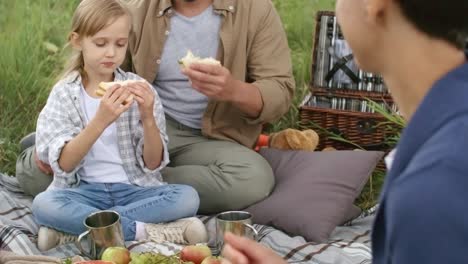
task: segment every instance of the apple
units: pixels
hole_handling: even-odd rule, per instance
[[[110,247],[106,249],[105,250],[101,256],[101,260],[108,261],[112,262],[116,264],[127,264],[131,261],[130,254],[129,250],[123,247]]]
[[[100,260],[85,260],[83,261],[73,262],[73,264],[114,264],[116,263],[108,261]]]
[[[222,259],[221,257],[217,257],[212,256],[205,258],[202,262],[201,264],[221,264]]]
[[[192,246],[187,246],[183,248],[181,252],[180,257],[183,261],[190,261],[194,263],[195,264],[201,264],[204,259],[208,257],[212,256],[211,251],[209,247],[205,245],[190,245]]]

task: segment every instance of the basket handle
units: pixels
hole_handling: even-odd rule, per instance
[[[376,132],[376,128],[377,122],[373,119],[368,119],[366,120],[359,120],[356,124],[356,129],[359,133],[364,134],[371,134]],[[365,150],[380,150],[390,147],[385,142],[381,142],[379,143],[374,143],[370,144],[360,145],[359,146]],[[331,127],[329,130],[330,132],[343,138],[346,139],[346,135],[339,128],[335,127]],[[342,141],[340,141],[336,139],[329,139],[331,140],[339,142],[342,144],[348,145],[351,147],[356,147],[356,146],[350,143]]]
[[[366,120],[360,120],[356,123],[357,127],[357,131],[361,133],[362,134],[371,134],[376,132],[376,128],[375,128],[377,124],[374,119],[368,119]]]
[[[359,133],[364,134],[371,134],[376,132],[376,127],[377,123],[372,119],[368,119],[366,120],[359,120],[356,124],[356,129]],[[332,133],[339,136],[345,137],[345,133],[342,132],[339,128],[335,127],[332,127],[328,130]]]

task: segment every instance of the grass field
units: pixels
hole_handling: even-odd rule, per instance
[[[63,63],[64,52],[62,51],[70,23],[72,13],[79,0],[22,0],[20,1],[0,1],[0,58],[0,171],[13,175],[15,171],[15,163],[19,150],[18,141],[25,135],[35,129],[35,123],[39,112],[45,103],[49,92]],[[310,77],[311,54],[315,14],[317,10],[332,10],[335,0],[273,0],[284,24],[292,54],[294,73],[297,85],[297,90],[293,105],[288,113],[276,123],[271,125],[269,129],[275,131],[290,127],[296,127],[298,119],[298,105],[307,91],[307,87]],[[367,185],[358,201],[360,206],[366,208],[373,205],[384,176],[377,173]]]
[[[70,22],[70,17],[76,1],[49,0],[45,1],[23,0],[21,1],[0,1],[0,52],[0,103],[1,107],[0,118],[0,171],[14,174],[15,159],[18,153],[18,142],[21,137],[35,129],[35,121],[46,100],[51,87],[54,81],[54,73],[60,70],[62,57],[60,52],[56,52],[47,47],[46,43],[52,43],[59,47],[63,46],[66,35]]]

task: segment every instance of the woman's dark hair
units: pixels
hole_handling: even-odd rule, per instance
[[[433,37],[442,39],[447,41],[460,49],[465,49],[468,39],[468,0],[395,0],[400,6],[404,15],[410,21],[420,30]]]

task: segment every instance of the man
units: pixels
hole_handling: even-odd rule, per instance
[[[336,13],[345,37],[349,43],[361,69],[382,74],[403,116],[408,122],[408,126],[403,133],[381,195],[380,208],[377,214],[372,235],[373,263],[379,264],[396,263],[400,264],[411,263],[468,263],[468,256],[465,252],[468,245],[468,213],[466,209],[468,182],[468,158],[466,154],[468,147],[468,54],[463,51],[468,35],[468,24],[465,19],[468,12],[468,2],[464,0],[372,0],[337,0]],[[227,234],[224,255],[231,263],[285,263],[279,256],[252,241]]]
[[[258,154],[252,150],[264,124],[280,118],[289,108],[295,87],[287,39],[279,17],[271,1],[265,0],[132,0],[129,5],[134,19],[132,35],[129,41],[129,51],[131,58],[129,68],[152,84],[159,94],[165,109],[169,139],[170,165],[162,172],[165,182],[191,185],[198,191],[200,198],[200,213],[206,214],[229,210],[242,209],[268,196],[274,185],[273,173],[268,163]],[[212,57],[218,59],[222,66],[200,64],[181,70],[178,62],[189,50],[199,57]]]

